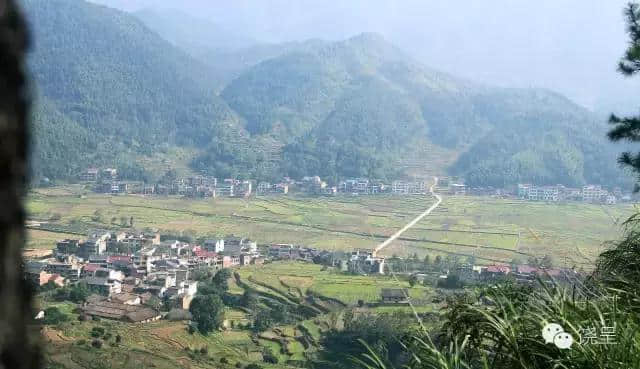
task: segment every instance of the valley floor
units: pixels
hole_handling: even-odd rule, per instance
[[[177,197],[112,196],[91,193],[78,186],[33,191],[29,196],[27,206],[29,217],[42,222],[39,227],[29,231],[28,249],[51,249],[55,240],[75,234],[82,235],[94,228],[119,228],[121,218],[134,219],[135,228],[154,228],[164,233],[187,234],[195,237],[218,236],[233,234],[251,238],[260,244],[291,243],[329,250],[350,251],[356,248],[373,248],[431,205],[434,199],[429,196],[350,196],[328,197],[277,196],[242,199],[221,198],[213,199],[188,199]],[[462,257],[473,255],[480,264],[525,259],[530,255],[552,255],[557,265],[588,267],[603,248],[603,243],[618,237],[621,223],[634,212],[632,204],[611,206],[579,203],[550,204],[486,197],[462,196],[445,196],[440,206],[383,251],[387,255],[458,255]]]

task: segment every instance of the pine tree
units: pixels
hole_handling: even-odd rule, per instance
[[[640,71],[640,4],[636,3],[629,3],[625,9],[624,13],[627,21],[627,32],[630,38],[629,45],[618,66],[618,71],[626,76],[632,76]],[[640,116],[620,117],[612,114],[608,122],[615,126],[608,133],[609,139],[613,141],[619,141],[623,140],[631,142],[640,142]],[[620,156],[618,161],[621,165],[629,167],[636,173],[640,182],[640,153],[623,152]],[[636,193],[640,188],[637,183],[635,189]]]

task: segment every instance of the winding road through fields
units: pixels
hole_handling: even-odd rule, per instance
[[[438,185],[438,178],[434,176],[434,184],[430,187],[429,192],[436,198],[436,202],[429,208],[424,212],[419,215],[414,219],[397,232],[380,244],[374,249],[374,255],[381,251],[402,235],[405,232],[414,226],[439,206],[442,201],[442,197],[434,192],[434,188]]]

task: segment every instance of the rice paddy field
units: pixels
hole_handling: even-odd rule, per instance
[[[391,276],[382,276],[378,275],[362,276],[347,275],[332,268],[324,268],[320,265],[301,262],[275,262],[261,266],[250,266],[238,268],[237,272],[245,282],[262,287],[289,298],[299,298],[308,294],[324,296],[337,300],[346,305],[356,305],[359,300],[368,303],[374,303],[380,301],[380,293],[382,288],[408,288],[413,301],[419,304],[433,294],[433,288],[417,285],[411,288],[406,280],[395,279]]]
[[[45,347],[47,360],[51,367],[76,368],[207,368],[234,367],[235,363],[262,362],[262,346],[253,341],[249,331],[232,330],[214,333],[208,336],[188,332],[186,323],[163,320],[142,325],[103,320],[99,322],[90,321],[84,322],[70,320],[55,326],[44,326],[43,335],[47,343]],[[100,338],[103,343],[101,348],[91,347],[92,338],[91,331],[93,327],[101,327],[110,334],[108,339]],[[283,362],[276,365],[262,365],[268,368],[285,368],[290,367]],[[223,366],[219,361],[223,358],[229,363]],[[116,335],[122,336],[121,342],[116,342]],[[200,353],[201,348],[206,348],[206,353]]]
[[[134,218],[134,226],[140,229],[148,227],[171,233],[186,233],[198,237],[234,234],[252,238],[261,244],[278,243],[293,243],[329,250],[351,251],[355,248],[373,248],[431,205],[434,200],[429,196],[363,196],[307,197],[293,195],[236,199],[225,198],[209,199],[192,199],[179,197],[126,195],[118,196],[94,194],[81,186],[68,186],[32,191],[28,198],[27,208],[30,218],[49,222],[45,227],[61,234],[30,230],[28,248],[51,248],[54,240],[74,233],[83,234],[93,228],[118,228],[120,217]],[[488,197],[444,196],[442,205],[382,252],[387,255],[445,255],[474,256],[478,262],[490,263],[550,254],[558,264],[590,265],[601,250],[604,242],[617,238],[620,233],[620,223],[635,211],[633,206],[626,204],[610,206],[578,203],[549,204]]]

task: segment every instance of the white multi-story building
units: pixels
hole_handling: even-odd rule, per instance
[[[584,202],[599,202],[603,200],[608,194],[608,192],[598,185],[587,185],[582,188],[582,198]]]
[[[523,199],[526,199],[532,201],[539,201],[556,202],[560,200],[560,190],[559,186],[535,186],[527,184],[518,184],[518,196]]]
[[[216,253],[220,253],[224,251],[225,246],[225,242],[224,239],[206,239],[204,243],[204,249],[207,251],[211,251]]]

